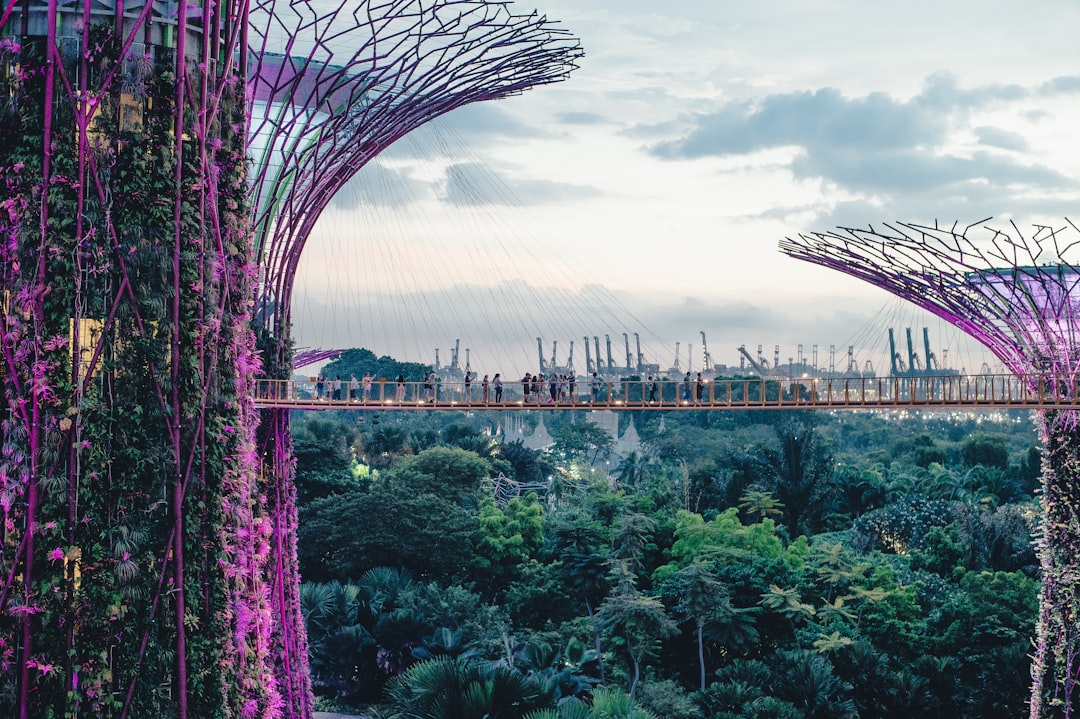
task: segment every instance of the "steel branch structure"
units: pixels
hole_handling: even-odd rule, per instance
[[[1080,253],[1080,228],[1067,220],[1059,226],[1036,225],[1027,237],[1014,225],[998,230],[981,222],[968,226],[924,226],[900,223],[862,229],[841,228],[833,232],[805,234],[780,242],[783,253],[866,280],[943,318],[981,342],[1034,392],[1050,391],[1063,396],[1075,392],[1080,371],[1080,268],[1066,259]],[[1080,482],[1080,415],[1073,409],[1040,410],[1044,447],[1041,501],[1044,514],[1039,546],[1043,585],[1032,669],[1031,717],[1072,716],[1076,703],[1073,694],[1080,672]],[[1047,373],[1059,379],[1054,387],[1039,387]]]
[[[502,97],[564,76],[580,53],[575,43],[537,16],[514,17],[503,3],[457,2],[282,3],[221,0],[127,3],[122,0],[3,0],[0,7],[0,384],[5,412],[0,420],[0,713],[6,716],[241,717],[310,716],[312,708],[295,568],[295,507],[286,413],[258,413],[253,402],[260,338],[271,376],[288,363],[288,311],[292,275],[307,236],[333,193],[368,159],[425,120],[469,102]],[[258,159],[249,178],[249,153]]]
[[[261,1],[252,6],[252,65],[248,72],[252,98],[248,144],[254,163],[252,175],[256,254],[265,275],[258,300],[263,320],[277,338],[287,336],[293,280],[302,251],[321,213],[338,190],[372,159],[397,140],[433,118],[470,103],[507,97],[533,87],[565,79],[581,52],[578,42],[537,14],[513,15],[507,3],[482,0],[396,0],[361,3],[357,9],[325,11],[325,3]]]

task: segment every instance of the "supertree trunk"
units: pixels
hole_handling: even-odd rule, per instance
[[[6,716],[213,717],[276,716],[282,703],[272,666],[270,597],[265,577],[271,527],[258,481],[253,386],[259,367],[251,325],[255,282],[244,141],[245,89],[235,65],[245,10],[236,4],[180,4],[171,10],[149,3],[100,15],[100,4],[26,3],[6,3],[0,21],[0,208],[0,289],[3,301],[0,376],[6,408],[0,463],[0,505],[4,521],[0,568],[0,711]]]
[[[259,441],[269,514],[273,519],[273,545],[268,572],[274,618],[275,668],[289,717],[309,717],[313,709],[314,700],[308,667],[308,652],[306,630],[300,608],[299,589],[300,579],[297,555],[298,523],[295,482],[295,465],[288,410],[263,410],[259,431]]]
[[[1080,670],[1080,574],[1076,561],[1080,554],[1080,427],[1076,410],[1046,410],[1041,415],[1041,434],[1044,450],[1042,461],[1041,503],[1043,519],[1037,543],[1041,565],[1042,585],[1032,670],[1032,682],[1031,718],[1058,715],[1069,717],[1073,714],[1073,696]]]

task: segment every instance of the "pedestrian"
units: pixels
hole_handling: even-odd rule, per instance
[[[372,386],[372,377],[370,372],[365,372],[362,382],[363,400],[364,404],[370,402],[370,397]]]
[[[496,373],[493,378],[493,382],[495,393],[495,402],[500,404],[503,400],[503,382],[500,373]]]
[[[341,398],[341,393],[342,383],[339,375],[335,375],[335,377],[331,384],[332,392],[332,397],[333,401],[339,401]]]
[[[316,395],[317,399],[322,400],[324,391],[325,381],[324,375],[320,372],[317,377],[316,382]]]
[[[402,373],[399,373],[396,379],[396,400],[399,404],[404,401],[406,393],[406,388],[405,379]]]
[[[594,371],[590,382],[591,390],[591,399],[592,403],[597,403],[599,400],[599,396],[601,385],[601,381],[597,372]]]
[[[568,380],[569,388],[569,397],[571,405],[576,404],[576,374],[571,373]]]
[[[691,387],[692,383],[691,374],[688,370],[683,378],[682,395],[681,399],[684,403],[688,403],[691,399]]]
[[[530,400],[531,386],[532,381],[530,372],[526,372],[522,380],[523,398],[524,402],[526,403]]]
[[[649,385],[649,393],[648,402],[651,404],[656,401],[657,393],[659,388],[656,380],[651,376],[648,377]]]
[[[559,380],[557,374],[552,374],[549,379],[548,385],[549,395],[549,401],[552,403],[558,403],[558,394]]]
[[[485,405],[489,404],[490,398],[490,384],[489,379],[487,373],[483,377],[481,385],[482,389],[482,401]]]
[[[471,371],[466,370],[464,377],[464,401],[468,403],[472,403],[471,385],[473,377]]]
[[[542,402],[542,397],[544,385],[544,378],[542,373],[539,373],[533,377],[532,390],[535,399],[538,404]]]
[[[434,378],[433,373],[425,372],[423,380],[424,397],[425,401],[434,401]]]
[[[702,402],[705,382],[702,373],[698,372],[696,380],[696,402],[700,404]]]
[[[351,401],[355,401],[359,399],[359,382],[354,373],[351,373],[348,385],[349,399]]]

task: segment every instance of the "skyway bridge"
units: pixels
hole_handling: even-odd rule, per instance
[[[959,409],[1080,409],[1080,378],[1069,376],[1022,376],[994,374],[903,377],[866,377],[835,379],[804,378],[791,380],[756,378],[725,378],[686,382],[667,379],[654,382],[633,380],[603,381],[596,385],[580,381],[571,385],[531,384],[527,393],[521,381],[505,382],[500,398],[492,386],[486,392],[479,383],[447,382],[398,382],[375,379],[366,393],[361,380],[350,388],[350,381],[280,380],[257,380],[256,407],[277,408],[304,410],[355,410],[434,411],[457,410],[651,410],[680,411],[782,409],[895,409],[914,408]]]

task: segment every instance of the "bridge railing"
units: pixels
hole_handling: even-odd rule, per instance
[[[465,408],[541,408],[558,409],[587,408],[700,409],[811,408],[964,407],[991,406],[1080,408],[1076,376],[944,375],[940,376],[772,379],[768,378],[744,378],[689,381],[665,379],[652,382],[633,379],[556,383],[504,382],[501,393],[491,385],[486,392],[478,382],[395,382],[382,379],[373,381],[366,391],[362,382],[301,380],[257,380],[256,405],[265,407],[442,409]]]

